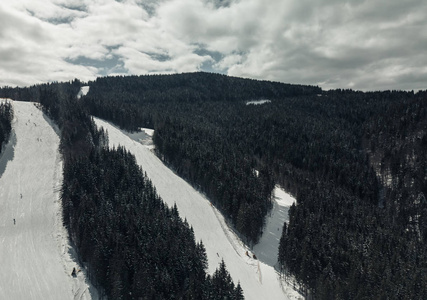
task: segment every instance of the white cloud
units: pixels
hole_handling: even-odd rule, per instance
[[[0,68],[1,75],[0,82],[4,85],[26,85],[48,81],[61,80],[66,80],[78,76],[87,77],[93,74],[93,70],[79,66],[68,64],[63,60],[60,54],[63,50],[57,42],[56,34],[62,35],[63,31],[26,14],[22,12],[11,10],[0,5],[0,35],[2,39],[2,43],[0,43],[0,57],[1,61]]]
[[[231,55],[226,56],[221,60],[212,66],[215,68],[219,70],[228,70],[234,66],[239,65],[242,61],[243,58],[242,55],[235,54],[231,54]]]
[[[424,53],[427,46],[427,2],[419,0],[400,1],[396,0],[351,1],[331,0],[320,1],[296,0],[232,0],[226,1],[206,0],[15,0],[0,4],[0,85],[24,85],[53,80],[67,80],[77,77],[83,80],[91,79],[110,70],[114,72],[118,70],[134,74],[195,71],[209,65],[215,70],[233,75],[295,83],[318,84],[325,88],[386,89],[426,89],[427,57]],[[118,62],[116,67],[102,68],[102,62]]]

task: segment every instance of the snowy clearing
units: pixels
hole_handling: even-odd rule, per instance
[[[288,214],[289,208],[296,200],[279,186],[277,184],[273,192],[274,195],[273,200],[273,208],[267,219],[266,225],[264,229],[263,234],[258,244],[254,246],[253,250],[259,260],[274,268],[278,262],[278,250],[284,222],[289,220]]]
[[[62,164],[58,150],[59,142],[59,137],[54,129],[54,125],[33,103],[12,101],[14,112],[14,117],[10,140],[1,155],[0,160],[0,262],[2,269],[0,276],[0,299],[91,299],[90,288],[85,279],[84,272],[79,272],[77,277],[73,278],[71,274],[73,267],[80,269],[73,255],[73,250],[69,244],[66,230],[63,226],[59,193],[62,180]]]
[[[272,101],[270,100],[265,99],[263,100],[255,100],[246,102],[246,105],[259,105],[267,103],[269,103]]]
[[[122,131],[109,123],[98,118],[94,118],[97,125],[107,130],[109,139],[110,147],[121,145],[134,154],[138,163],[152,181],[162,199],[170,206],[176,203],[181,217],[186,219],[193,228],[197,240],[202,240],[206,248],[209,265],[209,272],[213,273],[223,258],[236,285],[240,281],[246,299],[302,299],[302,297],[288,285],[282,281],[273,267],[259,260],[254,259],[251,252],[228,227],[222,215],[210,203],[203,195],[195,190],[185,181],[164,165],[158,157],[150,150],[152,146],[151,137],[152,131],[146,131],[132,134]],[[250,256],[246,255],[247,250]]]
[[[78,94],[77,93],[77,98],[79,99],[83,96],[87,95],[88,91],[89,93],[89,89],[90,87],[88,86],[85,86],[81,87],[81,88]]]

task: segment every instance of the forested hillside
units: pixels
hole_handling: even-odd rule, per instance
[[[96,112],[98,116],[112,121],[124,129],[131,130],[136,130],[136,125],[143,124],[147,127],[153,127],[158,118],[164,118],[159,109],[159,105],[169,106],[170,103],[188,103],[225,102],[230,103],[242,101],[242,99],[258,99],[262,97],[268,97],[268,99],[279,99],[285,96],[309,95],[321,92],[320,88],[311,86],[286,84],[274,82],[253,80],[231,77],[223,75],[199,72],[169,75],[125,76],[99,78],[95,81],[90,83],[90,94],[86,99],[92,113]],[[154,105],[156,109],[149,109],[144,105]]]
[[[0,104],[0,154],[2,150],[2,146],[7,142],[10,135],[11,129],[11,124],[13,117],[13,110],[11,105],[9,102],[1,103]]]
[[[237,299],[243,299],[243,293],[239,284],[234,284],[223,262],[212,276],[207,275],[207,259],[202,241],[196,243],[192,229],[187,223],[180,218],[177,208],[168,208],[159,197],[150,181],[136,163],[134,157],[123,148],[115,149],[106,148],[108,137],[102,130],[98,130],[82,104],[75,98],[81,84],[77,81],[76,82],[37,86],[29,89],[40,95],[39,101],[44,109],[58,124],[61,130],[61,150],[64,160],[64,179],[61,192],[64,224],[67,228],[72,241],[77,247],[80,258],[87,267],[87,271],[92,283],[98,287],[99,291],[110,299]],[[16,95],[26,95],[28,91],[15,89]],[[3,93],[9,93],[10,89],[6,89]]]
[[[145,127],[155,128],[154,142],[158,156],[181,176],[204,193],[222,212],[249,246],[255,244],[262,233],[265,217],[271,207],[271,193],[275,184],[279,184],[298,199],[289,212],[290,222],[285,224],[278,252],[281,272],[286,276],[292,276],[314,299],[427,299],[427,263],[427,186],[427,148],[426,93],[391,91],[365,93],[348,90],[323,91],[317,87],[292,85],[244,79],[204,73],[187,74],[101,78],[89,83],[91,91],[78,102],[79,106],[62,110],[52,95],[68,95],[67,89],[75,89],[81,84],[76,81],[61,89],[45,86],[22,90],[9,88],[1,91],[2,96],[37,95],[53,115],[69,117],[62,127],[64,156],[76,157],[76,168],[88,169],[94,178],[83,177],[85,195],[92,195],[88,205],[95,206],[109,190],[101,186],[91,189],[105,179],[95,174],[108,174],[104,169],[108,164],[98,164],[98,160],[118,158],[126,165],[126,150],[119,149],[113,154],[100,149],[106,138],[104,134],[92,128],[86,112],[111,121],[129,130]],[[246,105],[249,100],[271,100],[261,105]],[[115,240],[107,242],[110,248],[123,241],[119,235]],[[83,229],[75,226],[71,216],[70,226],[81,233]],[[87,124],[88,131],[79,131],[79,124]],[[146,186],[149,179],[142,177],[139,185]],[[128,260],[120,262],[113,260],[121,269]],[[100,221],[112,207],[106,207]],[[74,209],[73,199],[66,206]],[[172,281],[167,287],[180,285]],[[110,291],[121,290],[110,285]],[[127,220],[118,220],[113,223],[121,224]],[[128,277],[123,277],[113,282],[121,282]],[[76,195],[72,187],[68,195]],[[89,218],[102,212],[92,212]],[[126,187],[118,185],[120,189],[127,191]],[[77,169],[69,174],[79,174]],[[102,235],[93,238],[103,240]],[[94,168],[84,167],[90,163]],[[165,215],[174,215],[173,210]]]
[[[372,152],[365,148],[365,143],[373,146],[383,144],[390,151],[384,151],[392,161],[405,158],[396,151],[392,151],[393,143],[382,143],[387,135],[387,131],[397,133],[393,128],[400,123],[402,115],[412,103],[426,102],[424,93],[383,92],[361,94],[355,99],[365,107],[369,107],[367,101],[373,101],[377,108],[368,113],[363,122],[354,122],[348,114],[345,124],[353,124],[354,129],[348,136],[340,135],[341,141],[335,140],[336,150],[331,149],[329,161],[321,171],[304,174],[306,183],[298,188],[298,204],[290,209],[290,223],[285,225],[280,246],[279,259],[284,269],[293,274],[320,299],[422,299],[426,297],[426,290],[421,283],[426,281],[426,243],[407,229],[413,221],[409,215],[405,216],[403,212],[409,210],[420,217],[426,215],[421,206],[414,210],[413,204],[406,207],[411,197],[422,197],[418,190],[409,187],[401,198],[397,198],[386,191],[384,176],[388,169],[373,162],[382,160],[379,148]],[[425,161],[425,150],[420,152],[413,152],[413,159],[418,161],[421,168]],[[410,131],[401,130],[397,135],[401,137],[411,136]],[[351,93],[332,96],[344,99],[351,99]],[[406,173],[407,166],[403,164],[397,168],[401,174]],[[353,154],[353,159],[341,155],[350,150]],[[354,146],[345,146],[351,138],[355,142]],[[392,111],[400,111],[399,115],[390,116]],[[351,114],[358,115],[351,105]],[[399,193],[403,191],[399,188],[394,191]],[[384,102],[383,107],[377,105]]]
[[[279,252],[279,260],[284,274],[292,274],[306,290],[318,299],[347,299],[395,298],[422,299],[426,297],[422,282],[426,281],[426,257],[425,230],[421,222],[426,216],[424,205],[425,193],[423,185],[425,181],[425,117],[421,104],[425,102],[425,93],[391,91],[366,93],[347,90],[322,91],[315,87],[298,86],[287,92],[288,85],[239,79],[209,74],[198,73],[182,75],[130,77],[128,82],[122,77],[100,79],[90,83],[91,90],[84,100],[92,113],[112,121],[128,129],[146,126],[156,129],[154,139],[159,156],[179,174],[205,193],[245,238],[249,245],[256,243],[261,233],[265,216],[270,208],[271,189],[277,182],[297,198],[297,205],[290,209],[290,224],[285,224]],[[394,166],[393,191],[383,180]],[[245,105],[248,100],[267,99],[272,101],[259,105]],[[196,81],[201,89],[189,88]],[[159,78],[159,86],[151,83]],[[408,166],[413,166],[409,176]],[[401,189],[405,181],[407,189]]]
[[[246,142],[240,135],[244,132],[250,132],[254,116],[259,115],[257,111],[245,106],[245,100],[265,98],[274,99],[295,96],[312,95],[322,92],[319,88],[237,78],[216,74],[198,73],[176,75],[99,78],[90,84],[90,92],[83,100],[88,106],[92,114],[112,121],[126,129],[131,130],[143,126],[156,128],[154,140],[160,157],[180,175],[206,194],[250,244],[256,242],[261,234],[265,216],[272,205],[270,200],[274,182],[270,165],[259,163]]]

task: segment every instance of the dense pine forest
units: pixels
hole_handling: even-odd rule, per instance
[[[77,80],[73,82],[38,86],[29,89],[37,92],[38,101],[47,114],[57,122],[61,131],[61,141],[60,148],[64,161],[64,175],[61,193],[64,224],[68,230],[71,240],[77,247],[80,259],[86,267],[89,278],[103,296],[113,299],[233,299],[237,300],[244,299],[240,284],[234,284],[223,261],[212,275],[207,275],[207,259],[203,242],[196,242],[193,231],[187,222],[181,219],[177,207],[168,208],[157,194],[155,188],[136,162],[134,156],[123,148],[107,149],[108,137],[104,131],[97,129],[86,108],[75,98],[81,86]],[[15,97],[29,94],[27,89],[12,89],[16,92]],[[10,89],[6,88],[1,93],[9,93]]]
[[[11,129],[11,124],[13,117],[13,110],[11,105],[8,101],[4,103],[0,103],[0,153],[1,153],[3,145],[8,141],[10,135]]]
[[[390,91],[365,93],[348,90],[322,91],[316,87],[283,85],[276,83],[247,80],[211,74],[198,73],[180,75],[100,78],[90,84],[91,90],[84,100],[93,114],[112,121],[129,130],[144,126],[156,129],[154,139],[159,156],[180,175],[206,194],[250,245],[256,243],[262,232],[265,216],[271,206],[271,192],[275,184],[280,184],[297,198],[297,205],[290,209],[290,224],[285,224],[279,252],[280,267],[286,276],[291,275],[316,299],[425,298],[426,260],[425,228],[421,220],[426,217],[425,206],[425,117],[424,113],[425,93]],[[261,105],[246,105],[247,101],[267,99],[272,102]],[[394,178],[390,183],[383,178]]]
[[[215,74],[201,73],[191,73],[178,75],[99,78],[91,84],[90,92],[83,100],[92,114],[111,121],[128,130],[134,130],[142,126],[155,128],[154,142],[160,157],[181,176],[207,195],[210,200],[217,206],[246,241],[251,245],[257,242],[262,232],[265,217],[271,206],[271,193],[274,186],[274,181],[270,166],[259,162],[248,147],[252,147],[246,142],[257,143],[255,135],[250,142],[247,137],[242,139],[241,133],[250,132],[252,120],[248,124],[248,119],[258,115],[257,111],[245,106],[244,101],[266,97],[270,99],[317,94],[321,92],[318,87],[290,85],[264,81],[250,80]]]
[[[63,175],[72,181],[63,191],[65,222],[74,234],[73,239],[82,249],[82,255],[93,255],[86,248],[87,242],[83,237],[105,242],[106,248],[98,247],[105,264],[118,266],[121,278],[97,277],[110,295],[135,287],[135,293],[148,284],[139,282],[128,266],[131,255],[116,257],[114,252],[127,253],[121,244],[127,237],[119,234],[112,241],[74,222],[83,218],[78,214],[88,212],[86,225],[98,219],[101,226],[111,210],[125,212],[139,206],[144,211],[163,206],[157,213],[160,220],[176,219],[176,209],[169,210],[156,201],[140,203],[131,184],[116,185],[124,194],[116,195],[107,187],[97,186],[107,172],[108,165],[114,166],[116,172],[138,174],[139,193],[146,197],[145,193],[156,196],[143,172],[133,167],[132,158],[125,149],[107,150],[103,147],[108,137],[96,129],[87,115],[91,114],[109,120],[128,130],[146,127],[155,129],[154,140],[158,156],[181,176],[206,195],[225,215],[229,223],[250,247],[261,237],[266,216],[272,205],[272,190],[277,183],[296,197],[298,203],[289,209],[289,222],[285,224],[278,251],[279,269],[283,275],[297,281],[304,288],[306,295],[316,299],[427,299],[427,173],[427,92],[386,91],[365,93],[348,90],[323,91],[317,87],[258,81],[204,73],[99,78],[89,83],[90,91],[76,103],[75,96],[81,83],[77,81],[66,84],[37,86],[26,89],[5,88],[0,91],[0,96],[39,101],[61,125],[63,154],[76,169],[66,165]],[[158,289],[179,290],[177,294],[186,296],[200,291],[191,289],[197,282],[184,267],[181,274],[189,274],[186,283],[170,279]],[[126,218],[120,218],[101,230],[118,232],[130,222]],[[203,252],[202,243],[195,243],[193,236],[190,248],[176,245],[196,256]],[[271,100],[261,105],[246,105],[249,100]],[[180,232],[192,232],[184,220]],[[239,294],[238,289],[230,282],[230,293]],[[171,231],[171,225],[163,224],[163,230]],[[206,277],[207,287],[216,281]],[[224,265],[216,272],[227,274]],[[106,204],[99,212],[92,209]]]

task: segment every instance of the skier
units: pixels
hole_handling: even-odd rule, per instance
[[[15,218],[13,219],[14,225],[16,225],[16,221]]]
[[[74,277],[76,277],[77,276],[75,267],[74,266],[72,273],[70,274]]]

